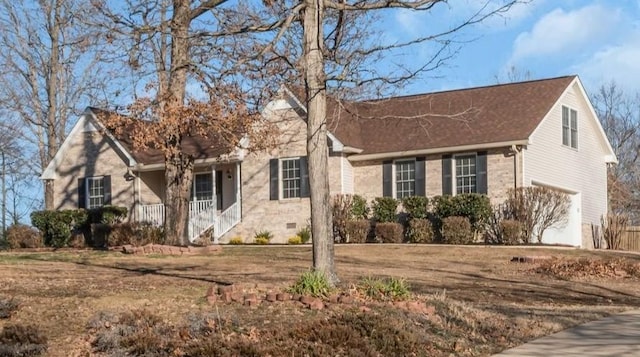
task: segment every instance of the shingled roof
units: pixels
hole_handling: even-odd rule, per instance
[[[528,139],[538,125],[576,76],[566,76],[556,78],[481,87],[357,102],[339,102],[333,98],[329,98],[327,117],[329,131],[345,145],[362,149],[362,155],[442,148],[524,140]]]

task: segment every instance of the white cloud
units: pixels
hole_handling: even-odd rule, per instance
[[[554,55],[561,53],[568,56],[573,56],[572,52],[601,41],[609,36],[615,31],[616,25],[623,17],[620,9],[607,8],[600,5],[590,5],[576,10],[567,12],[559,8],[551,11],[538,20],[530,31],[522,33],[516,38],[511,59],[511,64],[526,58]]]
[[[594,53],[591,57],[584,61],[575,65],[571,68],[575,73],[579,74],[588,88],[592,91],[602,84],[607,83],[613,80],[622,88],[632,93],[640,92],[640,60],[640,31],[637,30],[623,41],[622,44],[606,47]]]

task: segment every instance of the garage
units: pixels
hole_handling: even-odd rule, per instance
[[[570,206],[567,220],[565,224],[552,226],[543,232],[542,243],[547,244],[567,245],[580,247],[582,242],[581,231],[581,223],[582,219],[581,214],[581,195],[577,192],[571,192],[565,189],[538,184],[534,184],[534,186],[541,186],[561,191],[569,195],[570,201]]]

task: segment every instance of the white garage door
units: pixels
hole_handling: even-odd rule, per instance
[[[581,234],[581,198],[580,193],[567,193],[571,200],[567,223],[563,225],[558,225],[548,228],[543,235],[542,242],[546,244],[557,244],[575,246],[581,246],[582,241]]]

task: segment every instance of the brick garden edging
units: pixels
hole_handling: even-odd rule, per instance
[[[116,247],[110,247],[109,250],[120,251],[125,254],[143,255],[148,254],[178,255],[192,255],[211,254],[219,252],[222,250],[222,246],[218,245],[212,245],[199,247],[191,246],[182,247],[156,244],[149,244],[142,246],[125,245]]]
[[[552,259],[552,257],[550,256],[514,256],[511,260],[511,262],[524,263],[539,263]]]
[[[428,305],[423,301],[417,300],[378,302],[376,301],[364,300],[358,297],[342,293],[335,294],[325,299],[305,295],[291,294],[287,292],[253,292],[251,288],[246,291],[241,286],[231,285],[213,285],[207,290],[205,298],[210,305],[221,304],[240,304],[252,308],[257,308],[261,305],[275,304],[280,303],[290,303],[306,309],[315,310],[322,310],[327,307],[344,306],[350,306],[357,307],[360,312],[368,312],[371,310],[370,306],[382,306],[387,305],[417,313],[422,313],[428,315],[435,315],[435,307]]]

